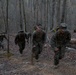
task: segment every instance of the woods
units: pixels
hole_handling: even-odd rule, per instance
[[[76,0],[0,0],[0,75],[64,75],[76,75]],[[57,66],[58,67],[57,69],[53,68]]]
[[[28,0],[7,0],[9,1],[8,4],[9,2],[8,7],[8,22],[9,32],[11,33],[15,33],[22,29],[25,31],[27,30],[28,31],[33,31],[33,27],[38,23],[42,24],[45,29],[46,27],[46,32],[47,30],[49,31],[57,26],[62,22],[66,22],[68,24],[68,28],[71,30],[73,30],[75,26],[76,22],[75,21],[76,16],[75,12],[75,8],[76,6],[74,5],[75,3],[75,1],[69,0],[62,0],[64,1],[60,0],[30,0],[32,1]],[[0,0],[0,17],[3,19],[0,19],[0,32],[2,32],[3,31],[4,33],[7,29],[6,23],[6,19],[5,18],[7,17],[6,12],[7,1],[5,0]]]

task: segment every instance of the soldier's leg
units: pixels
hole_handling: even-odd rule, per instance
[[[59,51],[55,51],[54,60],[54,65],[58,65],[59,63]]]
[[[59,59],[62,59],[64,57],[65,53],[65,47],[61,47],[59,54]]]
[[[38,60],[39,58],[39,54],[36,54],[35,59]]]
[[[41,42],[39,45],[39,54],[41,54],[43,46]]]
[[[36,47],[35,58],[37,61],[39,58],[39,46],[37,45]]]
[[[38,47],[36,46],[32,48],[32,52],[33,56],[37,61],[39,57],[38,51]]]
[[[59,59],[62,59],[62,53],[60,49],[59,55]]]
[[[34,65],[33,61],[34,53],[32,51],[31,58],[31,64]]]
[[[20,54],[22,54],[22,46],[23,45],[19,44],[18,43],[19,49]]]
[[[40,42],[37,46],[38,51],[37,49],[38,52],[37,53],[36,59],[40,58],[39,57],[39,54],[41,54],[43,46],[44,45]]]
[[[62,47],[59,47],[59,51],[60,49],[59,54],[59,59],[62,59]]]
[[[22,54],[25,47],[25,42],[24,43],[23,41],[22,46],[21,52]]]
[[[20,43],[18,44],[19,46],[19,50],[20,54],[22,54],[25,47],[25,43]]]
[[[33,62],[33,58],[35,58],[35,51],[36,49],[34,45],[32,48],[31,58],[31,62],[32,66],[34,63]]]

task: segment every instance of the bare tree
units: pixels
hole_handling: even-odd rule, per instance
[[[37,18],[36,16],[37,20],[36,18],[36,23],[38,23],[38,0],[36,0],[36,11],[37,9],[36,14]]]
[[[54,20],[55,8],[55,0],[52,0],[52,22],[50,30],[51,29],[52,30],[54,26]]]
[[[3,4],[2,0],[1,1],[1,8],[3,19],[5,27],[5,34],[7,31],[7,29],[5,17],[3,8]]]
[[[20,25],[21,31],[23,29],[22,22],[22,15],[21,6],[21,2],[22,4],[21,0],[19,0],[19,4],[20,12]]]
[[[48,6],[49,0],[46,0],[46,13],[47,11],[46,20],[47,18],[46,23],[46,28],[47,26],[46,30],[47,29],[46,31],[48,32]]]
[[[8,20],[8,1],[10,0],[7,0],[6,12],[6,27],[7,25],[6,31],[8,35],[8,40],[7,44],[8,42],[7,46],[8,50],[7,48],[7,53],[11,53],[9,51],[9,31]]]
[[[66,5],[66,0],[63,0],[63,8],[62,13],[61,22],[65,22],[65,17]]]
[[[33,3],[34,15],[34,23],[35,25],[35,21],[36,17],[35,14],[36,7],[36,3],[35,2],[37,1],[34,0]]]
[[[23,10],[23,15],[25,27],[25,31],[27,31],[26,28],[26,17],[24,5],[24,0],[22,0],[22,4]]]
[[[57,21],[57,26],[60,25],[60,1],[62,0],[58,0],[57,3],[57,11],[56,9],[57,13],[57,17],[56,15]]]

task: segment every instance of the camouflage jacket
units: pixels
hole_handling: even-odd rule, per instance
[[[16,35],[15,40],[15,44],[17,44],[21,42],[25,42],[26,34],[24,33],[20,33]]]
[[[42,30],[38,32],[36,31],[34,31],[33,34],[32,43],[35,44],[40,42],[44,44],[46,39],[46,35],[45,31]]]
[[[61,46],[65,46],[69,43],[71,39],[71,35],[69,31],[65,30],[63,31],[65,32],[61,33],[58,31],[52,36],[50,43],[52,48],[58,47]]]

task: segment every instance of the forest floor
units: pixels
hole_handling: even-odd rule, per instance
[[[53,58],[54,54],[50,47],[47,45],[47,47],[43,49],[42,53],[40,55],[39,62],[34,61],[34,65],[31,65],[31,46],[27,43],[22,56],[20,54],[18,48],[19,47],[14,44],[14,39],[11,35],[10,40],[10,53],[12,53],[12,54],[9,58],[6,56],[7,52],[6,50],[0,50],[0,75],[76,75],[76,49],[74,49],[70,48],[66,49],[66,53],[64,58],[60,61],[59,67],[56,69],[54,69],[53,64]],[[72,37],[76,38],[76,36],[74,35],[76,35],[75,33]]]

